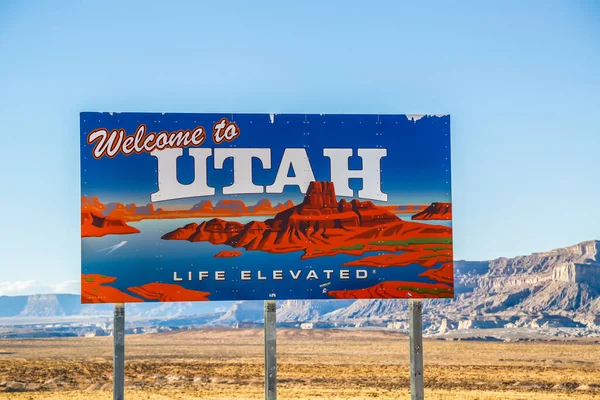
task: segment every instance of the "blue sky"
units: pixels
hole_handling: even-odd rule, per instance
[[[80,270],[79,205],[79,111],[354,113],[443,113],[452,115],[453,199],[456,258],[475,260],[524,254],[600,238],[599,186],[600,111],[600,7],[596,1],[410,2],[198,2],[48,2],[0,1],[0,153],[2,225],[0,295],[41,291],[75,291]]]

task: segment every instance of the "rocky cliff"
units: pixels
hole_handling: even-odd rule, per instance
[[[600,287],[600,264],[596,263],[583,264],[570,262],[565,262],[553,268],[551,279],[557,282],[565,282],[586,284],[592,287]]]
[[[600,284],[599,241],[588,241],[577,245],[546,252],[511,258],[503,258],[482,262],[455,261],[455,284],[456,296],[454,300],[437,299],[424,301],[425,324],[432,333],[438,332],[442,320],[446,320],[446,329],[489,326],[499,328],[522,327],[538,328],[542,326],[586,326],[590,329],[600,329]],[[328,320],[387,318],[391,320],[405,321],[406,317],[406,302],[393,300],[363,300],[324,316]]]

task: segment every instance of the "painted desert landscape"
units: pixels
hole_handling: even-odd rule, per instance
[[[566,341],[506,342],[439,340],[427,339],[424,344],[426,399],[437,400],[573,399],[590,400],[600,397],[600,344],[597,338]],[[201,329],[193,331],[126,336],[126,399],[263,399],[263,333],[261,329]],[[384,331],[324,329],[278,329],[278,394],[281,399],[409,399],[409,368],[408,339],[404,334]],[[96,337],[92,338],[59,338],[38,340],[0,339],[0,398],[26,400],[64,400],[68,399],[107,400],[112,398],[112,337]]]
[[[82,301],[87,303],[166,301],[214,301],[232,299],[258,299],[277,296],[271,284],[257,282],[250,287],[234,277],[241,270],[257,271],[272,276],[285,266],[303,270],[313,270],[312,275],[278,283],[279,297],[294,299],[313,298],[338,299],[389,298],[448,298],[453,296],[451,203],[434,203],[430,205],[390,205],[337,197],[333,182],[312,181],[309,185],[302,201],[295,205],[290,199],[273,206],[268,199],[262,199],[250,207],[241,199],[219,200],[215,205],[208,199],[186,208],[166,210],[149,205],[143,206],[101,202],[95,197],[81,199],[82,270]],[[209,282],[195,282],[200,268],[207,269],[205,279],[218,270],[229,277],[230,296]],[[122,274],[132,264],[144,263],[144,274]],[[336,273],[338,278],[329,279],[327,288],[319,286],[326,269]],[[344,280],[341,271],[349,275],[360,269],[366,276],[361,280]],[[188,264],[189,269],[181,271],[180,266]]]

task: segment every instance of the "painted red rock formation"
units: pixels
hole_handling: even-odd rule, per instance
[[[93,212],[81,210],[81,237],[100,237],[109,234],[131,234],[141,232],[137,229],[130,226],[124,221],[120,219],[108,217],[104,217]]]
[[[360,255],[366,252],[389,252],[419,250],[419,245],[436,246],[440,243],[450,245],[452,238],[452,232],[450,227],[426,224],[399,220],[398,222],[390,223],[359,230],[355,233],[347,236],[343,241],[335,246],[324,247],[314,246],[307,248],[303,258],[310,258],[341,253],[355,255]]]
[[[106,217],[113,219],[119,219],[128,222],[138,221],[148,219],[171,219],[197,217],[222,217],[252,215],[272,216],[284,210],[294,206],[293,202],[280,203],[276,206],[272,206],[271,202],[267,199],[259,200],[254,206],[246,206],[244,202],[240,200],[223,200],[218,202],[216,206],[209,200],[204,200],[197,203],[188,209],[169,209],[165,210],[160,208],[156,209],[151,203],[145,205],[125,204],[118,202],[113,202],[106,204],[101,203],[97,197],[81,197],[81,210],[92,212],[97,216]]]
[[[140,215],[153,215],[160,211],[160,208],[159,210],[155,210],[154,205],[150,203],[147,204],[142,206],[137,206],[134,204],[132,205],[136,208],[134,208],[134,213]]]
[[[215,255],[214,258],[232,258],[242,256],[243,253],[239,251],[231,251],[223,250]]]
[[[82,303],[110,303],[143,302],[144,300],[130,295],[120,290],[108,285],[116,281],[117,278],[96,274],[82,274],[81,279],[82,297]],[[127,288],[128,291],[141,297],[147,300],[155,300],[164,302],[175,301],[208,301],[209,292],[201,292],[187,289],[175,284],[167,284],[154,282],[142,286]]]
[[[189,211],[192,212],[197,212],[212,213],[214,208],[212,202],[209,200],[205,200],[195,204]]]
[[[160,212],[159,210],[155,210],[154,205],[150,203],[143,205],[129,204],[125,205],[121,203],[116,202],[107,204],[104,213],[104,215],[116,218],[121,218],[127,220],[140,220],[154,215]]]
[[[164,235],[163,239],[198,241],[208,241],[215,244],[226,244],[231,246],[277,253],[281,252],[304,251],[304,258],[342,253],[359,254],[375,249],[394,250],[399,244],[394,241],[412,238],[451,238],[451,229],[448,227],[403,221],[384,207],[378,207],[369,201],[363,202],[356,200],[348,202],[344,199],[337,201],[333,182],[312,182],[302,203],[278,213],[274,218],[264,221],[254,221],[245,225],[214,219],[195,226],[189,225]]]
[[[338,205],[333,182],[311,182],[304,199],[303,205],[308,208],[318,209],[337,208]]]
[[[107,216],[111,216],[120,218],[135,214],[136,204],[131,204],[127,205],[117,202],[107,203],[104,213]]]
[[[411,220],[452,220],[452,208],[451,203],[443,203],[435,202],[421,212],[412,216]]]
[[[371,287],[363,289],[338,291],[329,291],[329,296],[339,299],[361,299],[384,298],[452,298],[454,293],[452,287],[444,284],[438,284],[414,282],[390,281],[386,281]]]
[[[113,287],[107,285],[116,281],[116,278],[97,274],[82,274],[81,279],[81,297],[82,303],[114,303],[137,302],[141,302],[143,301],[123,292]]]
[[[355,200],[348,202],[344,199],[337,202],[334,187],[332,182],[311,182],[303,202],[298,205],[279,213],[272,219],[265,221],[264,225],[258,224],[248,224],[241,237],[232,239],[231,244],[235,247],[243,243],[243,247],[272,251],[291,249],[300,250],[316,245],[326,246],[331,245],[344,244],[344,240],[364,229],[401,221],[398,217],[384,209],[376,206],[370,202],[362,202]]]
[[[232,221],[227,221],[217,218],[215,218],[208,221],[205,221],[200,224],[192,223],[168,233],[162,236],[162,239],[171,240],[188,240],[192,242],[196,242],[207,241],[214,244],[223,244],[241,232],[244,227],[244,225],[238,222]]]
[[[214,208],[214,212],[224,212],[234,214],[239,214],[248,213],[249,211],[247,207],[243,201],[239,200],[220,200]]]
[[[199,225],[196,223],[191,223],[168,233],[162,236],[162,239],[171,240],[188,240],[196,231]]]
[[[408,213],[412,214],[420,212],[426,209],[429,206],[423,205],[397,205],[399,206],[394,206],[395,208],[396,213],[400,213],[405,214],[403,213]]]
[[[404,252],[398,254],[396,253],[385,253],[373,256],[366,257],[343,264],[345,266],[391,267],[400,267],[407,266],[411,264],[418,264],[424,267],[430,268],[439,263],[445,263],[452,262],[452,251],[450,245],[413,245],[405,247],[398,246],[395,250]]]
[[[278,211],[282,211],[286,209],[290,208],[294,206],[294,203],[290,200],[286,201],[288,202],[283,203],[279,203],[273,208]]]
[[[129,291],[143,298],[148,300],[164,302],[185,301],[208,301],[209,292],[201,292],[187,289],[176,284],[156,283],[150,283],[142,286],[128,288]]]
[[[81,210],[83,211],[87,211],[96,213],[98,215],[102,215],[105,209],[105,204],[101,203],[97,197],[81,197]]]
[[[280,202],[277,206],[273,206],[269,199],[260,199],[255,205],[247,206],[242,200],[220,200],[215,207],[210,200],[201,201],[193,206],[189,211],[192,215],[201,214],[217,216],[240,215],[274,215],[278,212],[293,206],[291,200],[284,204]]]
[[[430,279],[438,282],[443,283],[453,284],[454,280],[453,269],[453,263],[444,263],[440,268],[428,270],[418,276],[426,277]]]
[[[261,199],[253,206],[249,206],[248,208],[250,212],[254,213],[269,212],[269,213],[274,212],[274,208],[271,203],[269,199]]]

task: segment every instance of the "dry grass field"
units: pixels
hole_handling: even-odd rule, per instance
[[[476,400],[527,399],[600,399],[600,344],[592,341],[512,343],[428,340],[424,343],[426,399]],[[263,397],[263,342],[262,329],[216,330],[212,329],[161,334],[126,336],[126,399],[259,399]],[[278,334],[278,393],[280,399],[408,399],[408,339],[403,335],[379,331],[293,330],[279,329]],[[109,400],[112,376],[112,337],[97,338],[13,340],[0,340],[0,399]]]

